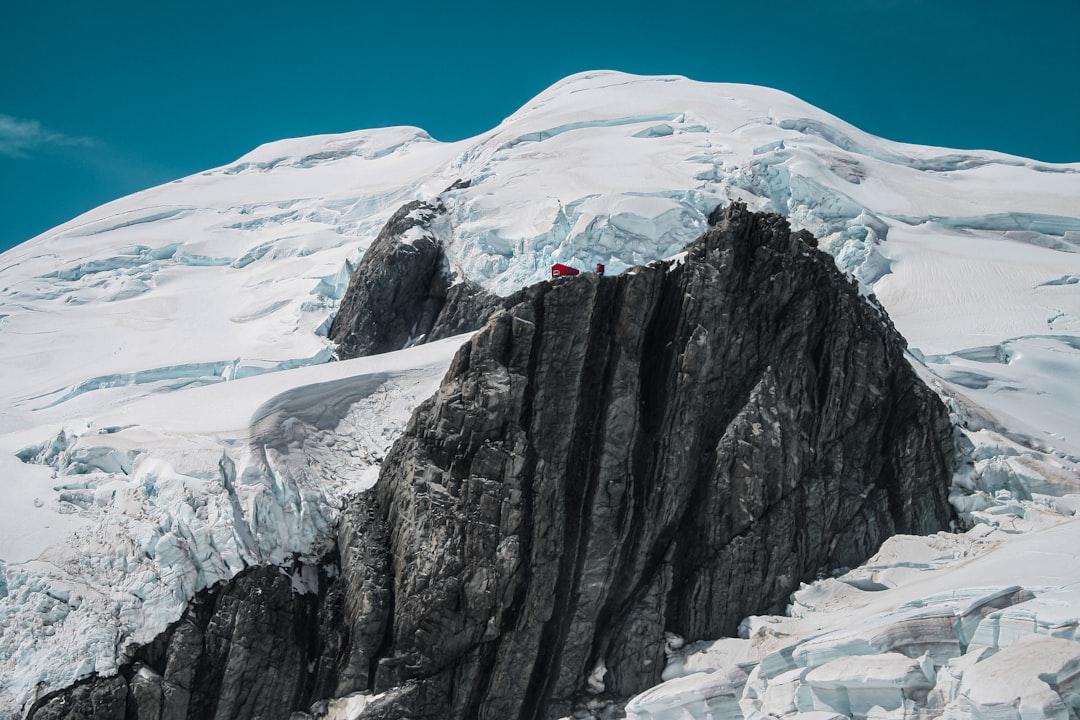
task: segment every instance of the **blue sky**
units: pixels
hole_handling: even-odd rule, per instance
[[[599,68],[646,74],[680,74],[699,80],[762,84],[788,91],[874,134],[896,140],[961,148],[987,148],[1053,162],[1080,162],[1080,0],[1030,0],[1022,4],[992,0],[815,0],[639,2],[554,1],[516,6],[502,2],[284,2],[279,0],[169,3],[68,0],[0,0],[0,251],[114,198],[231,161],[264,141],[396,124],[418,125],[440,140],[455,140],[487,130],[550,84],[573,72]]]

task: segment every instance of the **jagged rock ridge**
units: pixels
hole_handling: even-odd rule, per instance
[[[952,433],[944,408],[902,357],[904,344],[881,309],[863,299],[807,233],[791,233],[785,220],[733,205],[709,218],[715,226],[679,259],[604,278],[589,274],[534,286],[502,300],[489,323],[462,348],[436,396],[423,403],[385,461],[377,488],[348,500],[339,527],[340,576],[319,575],[316,594],[292,595],[292,580],[274,567],[248,572],[193,605],[180,623],[146,649],[120,677],[99,678],[41,699],[31,718],[286,718],[317,700],[364,690],[382,692],[364,709],[363,718],[559,718],[602,675],[606,696],[622,700],[660,680],[665,631],[696,639],[731,634],[744,615],[780,610],[792,589],[821,569],[858,563],[891,534],[934,532],[950,520],[945,496],[953,458]],[[402,285],[369,251],[375,285],[399,288],[394,332],[357,324],[356,348],[398,344],[428,322],[401,314],[406,295],[432,285],[426,269]],[[435,206],[413,205],[394,215],[404,224],[436,220]],[[385,231],[391,251],[410,256],[408,227]],[[426,318],[447,313],[418,301]],[[474,322],[487,311],[477,306],[464,313]]]
[[[388,534],[385,552],[353,565],[352,587],[371,589],[353,603],[370,611],[352,619],[370,637],[387,636],[361,654],[371,669],[369,690],[388,693],[368,707],[363,717],[545,718],[561,716],[602,669],[607,692],[622,698],[660,680],[665,631],[696,639],[731,634],[746,614],[780,611],[790,592],[821,569],[859,563],[893,533],[928,533],[949,522],[946,494],[954,452],[951,427],[941,401],[919,381],[903,357],[904,343],[880,308],[862,298],[807,233],[792,233],[784,219],[732,205],[712,218],[716,226],[688,248],[684,258],[605,278],[589,275],[536,285],[513,299],[459,352],[438,393],[418,409],[386,461],[377,486],[342,526],[366,516]]]

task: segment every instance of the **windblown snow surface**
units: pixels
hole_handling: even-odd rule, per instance
[[[632,700],[627,711],[636,718],[1044,718],[1075,718],[1080,705],[1080,521],[1080,382],[1080,164],[1050,165],[1002,154],[905,145],[873,137],[791,96],[766,88],[598,72],[572,76],[547,90],[490,132],[457,143],[438,143],[420,129],[402,127],[273,142],[231,164],[109,203],[0,256],[0,716],[19,716],[39,696],[93,673],[113,674],[135,644],[148,641],[177,618],[191,595],[252,565],[317,559],[330,544],[341,496],[375,480],[380,460],[415,405],[435,389],[461,339],[335,364],[324,333],[355,265],[393,210],[412,199],[441,200],[449,213],[443,236],[453,270],[503,294],[546,277],[552,262],[619,271],[674,254],[704,229],[708,211],[733,199],[782,214],[818,235],[839,264],[878,296],[911,346],[911,362],[948,402],[967,440],[953,495],[965,532],[893,539],[862,569],[834,569],[793,596],[789,616],[747,618],[740,637],[688,644],[672,636],[665,683]],[[335,705],[339,718],[364,702],[354,698]],[[602,665],[589,682],[603,688]]]

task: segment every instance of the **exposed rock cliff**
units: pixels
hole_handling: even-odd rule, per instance
[[[881,309],[865,301],[806,234],[790,232],[786,221],[733,206],[715,216],[716,226],[688,248],[685,258],[605,278],[588,275],[533,286],[497,315],[460,351],[438,394],[420,407],[386,461],[374,494],[361,500],[388,539],[383,577],[372,560],[354,565],[352,585],[372,588],[363,625],[390,630],[381,647],[363,654],[372,664],[371,690],[396,690],[368,707],[363,717],[550,718],[566,713],[594,671],[606,667],[605,689],[623,697],[660,680],[664,631],[699,639],[733,633],[742,616],[780,610],[792,590],[824,568],[856,564],[891,534],[933,532],[949,523],[946,495],[953,455],[951,428],[941,402],[917,378],[903,356],[904,344]]]
[[[499,301],[468,279],[453,283],[440,238],[446,230],[445,210],[439,205],[413,200],[396,211],[364,255],[353,276],[329,331],[329,338],[338,344],[337,355],[340,360],[398,350],[417,341],[430,341],[478,329]]]
[[[141,648],[122,674],[109,678],[94,678],[39,700],[27,716],[34,720],[155,720],[288,718],[291,710],[309,707],[314,700],[333,695],[340,660],[348,641],[348,632],[341,620],[345,588],[314,566],[297,566],[291,575],[279,567],[255,567],[203,594],[191,603],[180,620],[152,644]]]
[[[370,251],[339,343],[365,353],[394,348],[440,326],[437,317],[493,317],[459,352],[438,393],[420,406],[386,460],[376,488],[348,500],[339,525],[340,576],[305,570],[294,580],[276,568],[253,569],[195,602],[178,625],[140,653],[120,677],[95,679],[40,700],[32,718],[285,718],[318,700],[359,691],[377,691],[360,717],[544,719],[562,716],[588,691],[622,699],[660,680],[666,631],[696,640],[730,634],[747,614],[779,611],[797,584],[824,569],[859,563],[895,532],[927,533],[948,525],[946,494],[953,458],[952,431],[944,407],[903,358],[904,343],[880,308],[862,298],[807,233],[793,233],[779,216],[754,215],[738,204],[713,214],[713,227],[678,259],[607,278],[588,274],[540,284],[497,302],[489,296],[470,309],[441,302],[437,242],[425,228],[437,219],[437,207],[413,204],[398,212]],[[396,316],[377,317],[388,296]],[[317,592],[294,594],[298,582]]]

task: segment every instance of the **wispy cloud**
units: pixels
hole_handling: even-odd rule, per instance
[[[94,146],[94,141],[89,138],[71,136],[49,130],[38,121],[18,118],[0,113],[0,155],[16,158],[25,158],[34,150],[54,148],[86,148]]]

